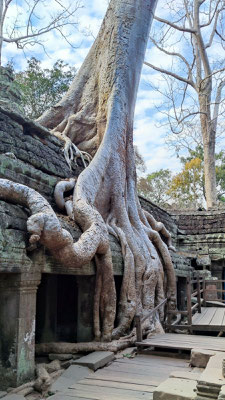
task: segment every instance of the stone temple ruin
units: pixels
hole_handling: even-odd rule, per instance
[[[16,386],[33,378],[35,365],[35,344],[50,342],[85,342],[93,340],[92,327],[92,311],[95,276],[95,266],[93,261],[81,269],[66,268],[52,258],[46,249],[39,245],[32,247],[28,242],[26,223],[28,216],[28,210],[20,206],[0,200],[0,387]],[[83,168],[82,161],[78,159],[77,164],[70,170],[64,158],[62,150],[62,142],[54,136],[43,137],[35,129],[31,122],[22,117],[18,118],[20,110],[17,105],[19,94],[13,84],[10,74],[7,70],[2,70],[1,76],[0,131],[0,177],[24,184],[36,190],[46,198],[56,211],[61,223],[71,234],[75,242],[81,233],[78,226],[65,215],[58,212],[54,202],[53,193],[56,183],[64,178],[78,176]],[[225,211],[173,212],[169,213],[144,198],[140,198],[142,207],[150,211],[157,221],[162,221],[171,234],[177,252],[171,254],[175,268],[177,281],[178,309],[182,310],[185,306],[186,277],[197,270],[206,275],[225,279],[224,259],[225,255]],[[120,245],[112,235],[110,239],[113,258],[114,274],[117,292],[119,291],[123,269],[123,262]],[[6,112],[6,102],[14,113]]]

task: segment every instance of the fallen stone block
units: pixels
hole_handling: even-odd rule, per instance
[[[198,348],[195,348],[191,350],[191,355],[190,364],[195,367],[204,368],[205,368],[210,358],[216,354],[214,351],[206,350]]]
[[[77,365],[72,365],[65,371],[64,371],[62,375],[57,379],[55,381],[51,386],[50,391],[53,392],[62,392],[67,389],[72,385],[76,383],[80,380],[85,378],[86,377],[91,373],[92,375],[93,371],[86,367]]]
[[[61,376],[51,385],[50,392],[56,393],[54,392],[63,392],[63,391],[68,389],[73,383],[74,385],[74,379],[72,379],[68,378]]]
[[[0,398],[1,398],[7,395],[7,392],[0,391]]]
[[[153,400],[194,400],[196,396],[195,390],[196,388],[197,381],[192,380],[188,379],[170,378],[167,379],[167,380],[162,383],[154,390],[153,395]]]
[[[75,380],[74,383],[76,383],[78,379],[82,379],[87,376],[91,373],[93,373],[93,371],[89,369],[89,368],[85,366],[76,365],[72,365],[66,370],[65,370],[61,376],[64,377]]]
[[[90,368],[95,371],[96,370],[104,366],[111,361],[113,361],[115,358],[114,353],[109,351],[95,351],[86,356],[82,357],[78,360],[75,360],[73,364],[85,366]]]

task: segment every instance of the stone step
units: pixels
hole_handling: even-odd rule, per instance
[[[72,385],[76,383],[80,380],[83,379],[88,376],[88,375],[93,373],[93,371],[88,368],[89,367],[76,365],[71,365],[68,369],[64,371],[62,375],[56,379],[54,383],[51,386],[50,391],[54,393],[57,392],[62,392],[68,389]]]
[[[173,378],[169,378],[158,386],[154,391],[153,394],[153,400],[194,400],[196,396],[195,390],[196,388],[197,381],[188,379]]]
[[[91,353],[88,355],[80,358],[79,360],[75,360],[73,363],[73,364],[85,366],[90,368],[95,371],[96,370],[104,366],[115,359],[114,353],[109,351],[96,351],[92,353]]]

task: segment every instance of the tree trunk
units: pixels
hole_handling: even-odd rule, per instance
[[[3,0],[0,0],[0,67],[2,64],[2,54],[3,38],[3,13],[4,7]]]
[[[87,151],[93,156],[91,163],[79,176],[74,192],[73,201],[74,218],[84,232],[75,244],[71,243],[71,238],[64,230],[60,230],[50,210],[40,219],[40,214],[30,217],[28,227],[33,241],[38,240],[51,250],[52,254],[68,265],[72,262],[81,266],[89,259],[95,257],[97,271],[94,305],[94,331],[96,340],[107,341],[125,334],[130,328],[135,312],[143,315],[160,303],[166,294],[172,305],[176,304],[176,284],[174,271],[167,245],[171,245],[170,235],[162,224],[157,224],[155,220],[141,209],[136,190],[136,181],[135,158],[133,146],[133,119],[136,97],[149,31],[157,0],[111,0],[98,36],[68,92],[62,100],[39,118],[38,122],[62,137],[69,137],[80,150]],[[108,231],[120,239],[124,261],[124,272],[120,295],[118,312],[115,329],[116,299],[111,252],[109,246]],[[154,320],[150,320],[149,329],[154,329]],[[163,310],[159,310],[160,318],[163,319]],[[166,237],[164,242],[161,238],[159,232]],[[166,289],[164,294],[164,282]]]
[[[200,95],[199,94],[200,114],[201,128],[203,141],[204,155],[204,164],[205,186],[205,192],[206,196],[207,208],[216,207],[217,201],[216,179],[215,164],[215,136],[214,121],[211,120],[210,103],[210,97],[211,92],[207,94],[206,92],[202,91]]]

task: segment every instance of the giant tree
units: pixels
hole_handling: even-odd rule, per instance
[[[145,314],[166,297],[173,306],[176,300],[175,276],[168,248],[172,248],[170,235],[162,224],[156,222],[152,216],[141,208],[136,191],[135,155],[133,145],[133,119],[136,95],[151,23],[157,0],[111,0],[99,33],[92,47],[68,92],[57,105],[49,109],[37,121],[65,140],[67,146],[74,144],[82,151],[87,151],[92,157],[92,161],[79,176],[75,186],[73,197],[73,218],[83,231],[79,240],[74,244],[69,233],[62,228],[52,209],[38,193],[21,185],[2,180],[0,197],[28,204],[32,214],[27,224],[31,242],[39,241],[47,247],[57,259],[66,265],[74,264],[81,267],[95,256],[96,270],[96,284],[94,302],[94,330],[95,338],[107,341],[113,338],[118,338],[129,330],[135,313]],[[119,300],[117,318],[115,324],[116,299],[111,252],[109,244],[109,233],[113,235],[120,241],[124,262],[124,271]],[[75,184],[74,179],[60,183],[56,195],[59,204],[63,203],[62,192]],[[154,323],[150,320],[148,328],[153,328]],[[163,319],[163,310],[159,314]],[[160,234],[164,236],[163,241]]]
[[[168,115],[171,131],[184,133],[188,129],[192,131],[200,120],[201,131],[204,153],[205,190],[208,208],[216,205],[215,145],[219,119],[224,116],[224,99],[221,93],[225,86],[225,65],[224,52],[225,38],[224,34],[225,0],[171,0],[168,4],[167,12],[165,12],[166,18],[155,17],[156,23],[156,28],[151,38],[152,44],[160,51],[164,61],[164,65],[155,65],[150,61],[145,64],[164,76],[168,87],[161,89],[167,99],[168,109],[164,105],[162,111]],[[169,57],[172,61],[168,64]],[[165,69],[165,58],[167,67]]]

